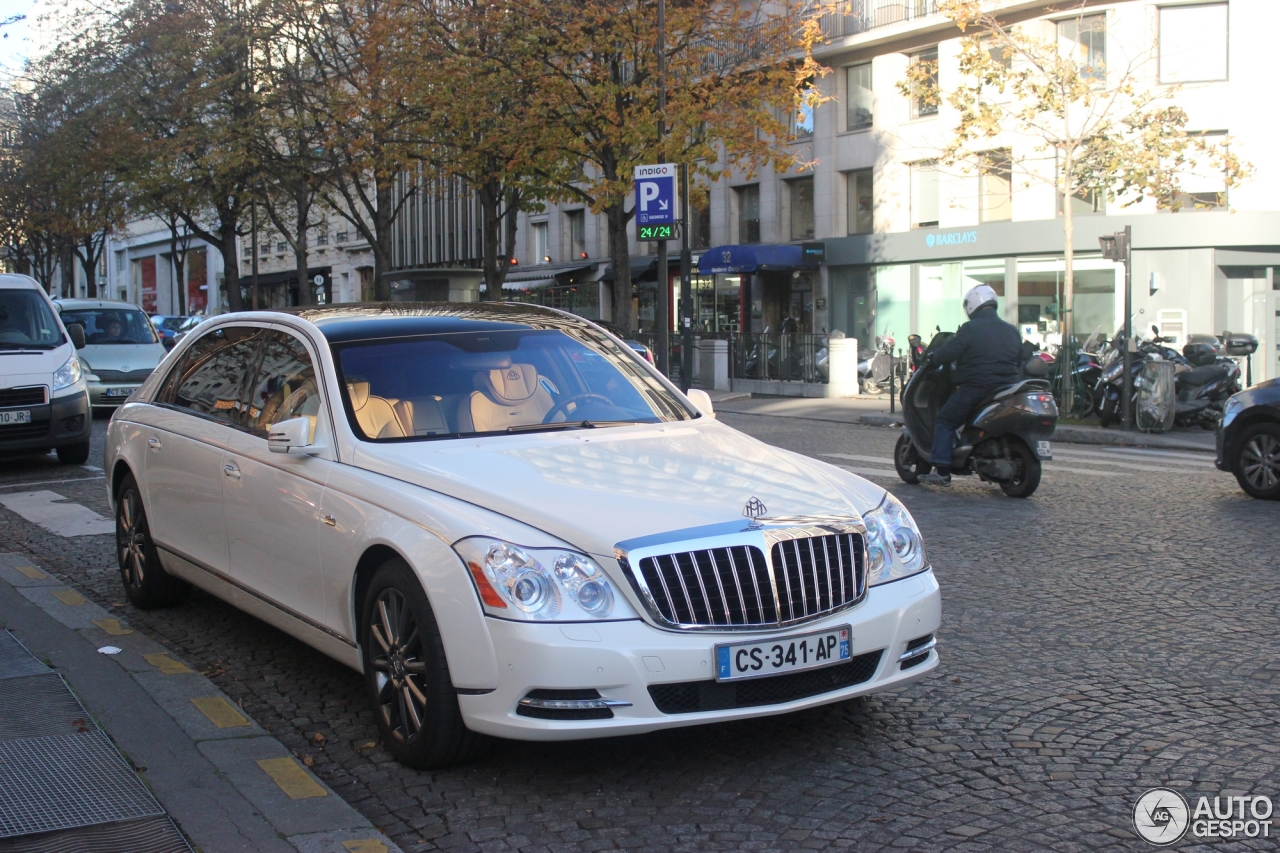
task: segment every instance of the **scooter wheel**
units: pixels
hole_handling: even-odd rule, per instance
[[[894,458],[896,471],[902,480],[909,484],[918,484],[919,477],[929,473],[932,469],[931,463],[921,457],[908,435],[904,432],[900,437],[895,448]]]
[[[1021,440],[1010,439],[1009,446],[1017,471],[1014,478],[1000,483],[1001,489],[1007,496],[1017,498],[1026,498],[1035,492],[1040,482],[1042,471],[1041,462],[1034,452]]]

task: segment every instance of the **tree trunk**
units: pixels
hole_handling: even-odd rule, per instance
[[[184,241],[179,252],[180,242],[178,234],[176,219],[167,222],[170,232],[171,265],[176,279],[176,298],[177,314],[185,317],[187,309],[187,284],[185,272],[185,263],[187,248]]]
[[[624,208],[624,202],[619,202],[605,209],[611,262],[614,278],[612,292],[612,322],[625,332],[629,333],[635,330],[635,319],[633,309],[633,287],[631,273],[627,227],[630,217]]]
[[[294,241],[295,262],[299,285],[298,300],[300,306],[311,306],[315,303],[313,286],[309,276],[309,255],[307,242],[309,231],[309,215],[312,201],[308,187],[304,181],[298,180],[294,190],[294,206],[297,214]]]
[[[1063,178],[1067,191],[1064,195],[1063,208],[1064,258],[1064,278],[1062,300],[1059,309],[1061,336],[1061,344],[1058,355],[1059,374],[1061,383],[1061,406],[1064,413],[1072,414],[1074,406],[1074,390],[1072,381],[1074,364],[1074,348],[1072,344],[1074,332],[1074,278],[1073,274],[1074,238],[1074,226],[1072,205],[1074,182],[1071,178],[1073,163],[1069,150],[1064,157]]]
[[[377,209],[373,213],[374,238],[371,242],[374,256],[374,290],[375,300],[382,302],[390,301],[390,283],[386,276],[392,265],[391,245],[392,235],[392,225],[397,211],[393,205],[395,179],[382,180],[375,178],[375,193]]]
[[[241,292],[237,246],[238,238],[233,227],[231,230],[224,229],[219,240],[213,241],[218,246],[223,262],[227,296],[227,309],[231,312],[240,312],[244,310],[244,303]]]
[[[75,247],[75,252],[85,276],[85,288],[86,298],[93,299],[98,298],[97,285],[97,263],[100,257],[101,249],[95,251],[97,241],[94,235],[87,236],[84,242]],[[105,244],[105,234],[102,242]]]
[[[502,285],[505,275],[499,256],[499,244],[502,238],[503,224],[499,214],[501,189],[495,181],[489,181],[480,186],[477,191],[482,221],[481,238],[482,242],[481,253],[486,299],[490,301],[502,301]]]

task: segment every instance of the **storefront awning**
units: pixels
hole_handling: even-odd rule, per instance
[[[514,281],[509,278],[505,279],[503,283],[503,290],[512,291],[537,289],[557,284],[557,279],[550,277],[542,277],[544,278],[523,279]]]
[[[760,270],[787,270],[809,266],[805,263],[803,247],[797,244],[761,244],[757,245],[730,245],[715,247],[703,253],[699,259],[698,270],[700,274],[750,273]]]

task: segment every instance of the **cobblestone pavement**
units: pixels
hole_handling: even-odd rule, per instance
[[[351,803],[407,850],[503,851],[889,849],[930,850],[1141,850],[1129,817],[1140,792],[1164,784],[1187,794],[1263,794],[1280,799],[1280,662],[1272,642],[1280,606],[1277,551],[1280,504],[1251,501],[1202,457],[1097,455],[1097,448],[1065,447],[1036,496],[1024,502],[1005,498],[996,488],[959,479],[949,491],[910,487],[886,475],[896,430],[727,413],[723,420],[768,442],[867,472],[902,498],[921,525],[945,598],[940,667],[930,678],[895,693],[780,717],[618,739],[558,744],[498,743],[466,768],[419,773],[397,766],[378,745],[359,676],[248,616],[198,591],[184,608],[146,613],[124,604],[108,535],[62,539],[0,508],[0,550],[21,550],[201,669]],[[94,476],[96,472],[59,466],[50,458],[0,462],[0,495],[18,483]],[[41,485],[106,515],[102,479]],[[1274,849],[1277,840],[1195,842],[1188,836],[1178,849]]]

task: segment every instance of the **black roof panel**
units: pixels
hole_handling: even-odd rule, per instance
[[[586,323],[570,315],[527,304],[501,303],[356,303],[341,305],[289,309],[286,313],[292,313],[316,325],[332,344],[361,340],[463,332],[532,329],[583,328]]]

